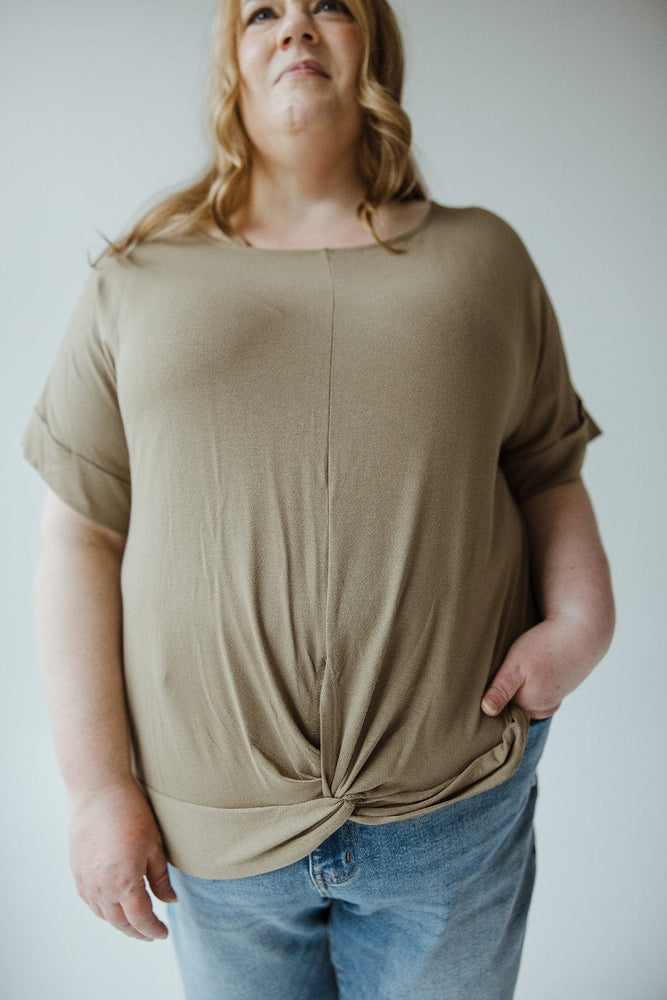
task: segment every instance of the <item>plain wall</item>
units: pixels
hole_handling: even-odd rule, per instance
[[[666,80],[667,5],[657,0],[553,0],[401,0],[395,4],[405,30],[409,69],[405,103],[414,123],[416,149],[432,197],[450,205],[479,204],[498,212],[519,231],[538,265],[557,309],[575,384],[605,434],[590,446],[584,470],[613,569],[618,608],[618,632],[606,660],[558,712],[540,770],[538,874],[517,1000],[659,1000],[667,995],[664,738],[665,683],[665,384]],[[86,275],[86,254],[102,250],[98,229],[113,237],[159,192],[193,176],[205,160],[201,106],[214,0],[58,0],[3,0],[0,10],[0,90],[2,106],[2,240],[0,246],[2,332],[3,592],[2,608],[3,874],[0,983],[6,1000],[104,1000],[183,997],[170,944],[133,942],[97,920],[78,899],[68,869],[66,799],[55,761],[36,660],[31,601],[44,484],[21,457],[19,441]]]

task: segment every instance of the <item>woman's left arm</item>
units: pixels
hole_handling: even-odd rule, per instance
[[[510,648],[482,701],[482,709],[488,715],[498,715],[510,701],[528,711],[531,719],[543,719],[555,713],[564,698],[579,685],[603,657],[611,642],[614,628],[614,605],[609,568],[588,494],[581,479],[551,488],[523,501],[521,509],[528,531],[534,585],[543,620],[518,638]]]

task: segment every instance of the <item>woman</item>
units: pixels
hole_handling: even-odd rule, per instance
[[[411,128],[400,106],[403,61],[397,24],[385,0],[278,0],[270,5],[243,0],[220,4],[213,110],[215,162],[200,183],[157,207],[94,267],[26,434],[24,451],[49,484],[36,592],[39,645],[58,754],[70,796],[72,863],[80,893],[95,912],[129,935],[146,940],[167,936],[143,884],[168,903],[179,961],[191,998],[509,998],[513,994],[534,874],[532,830],[536,766],[553,713],[606,652],[614,622],[608,568],[580,470],[586,443],[599,432],[572,388],[553,310],[539,276],[514,231],[482,209],[449,209],[427,201],[409,150]]]

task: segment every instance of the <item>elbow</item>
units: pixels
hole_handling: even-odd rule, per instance
[[[598,595],[595,604],[596,608],[595,621],[595,630],[598,643],[598,655],[600,660],[605,655],[611,646],[616,626],[616,609],[609,563],[605,554],[601,552],[601,564],[598,576]]]
[[[547,618],[561,618],[566,625],[583,661],[587,662],[591,670],[605,656],[612,643],[616,622],[616,611],[609,565],[604,553],[600,548],[593,559],[588,560],[587,571],[580,576],[579,585],[570,590],[563,602],[547,610]]]
[[[605,638],[605,643],[606,643],[603,655],[606,653],[611,645],[614,636],[616,625],[616,612],[613,594],[610,594],[609,605],[607,612]]]

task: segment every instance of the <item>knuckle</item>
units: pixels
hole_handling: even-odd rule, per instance
[[[129,936],[144,939],[145,935],[141,931],[136,922],[121,903],[111,903],[102,914],[105,920],[117,930]]]
[[[124,904],[124,909],[128,919],[134,926],[141,925],[150,926],[155,918],[154,917],[150,901],[137,905],[133,905],[126,900]]]
[[[505,702],[509,701],[515,689],[509,682],[509,680],[504,678],[500,678],[495,680],[492,688]]]
[[[124,923],[122,924],[114,924],[115,928],[127,936],[137,939],[145,940],[145,936],[138,931],[131,923]]]

